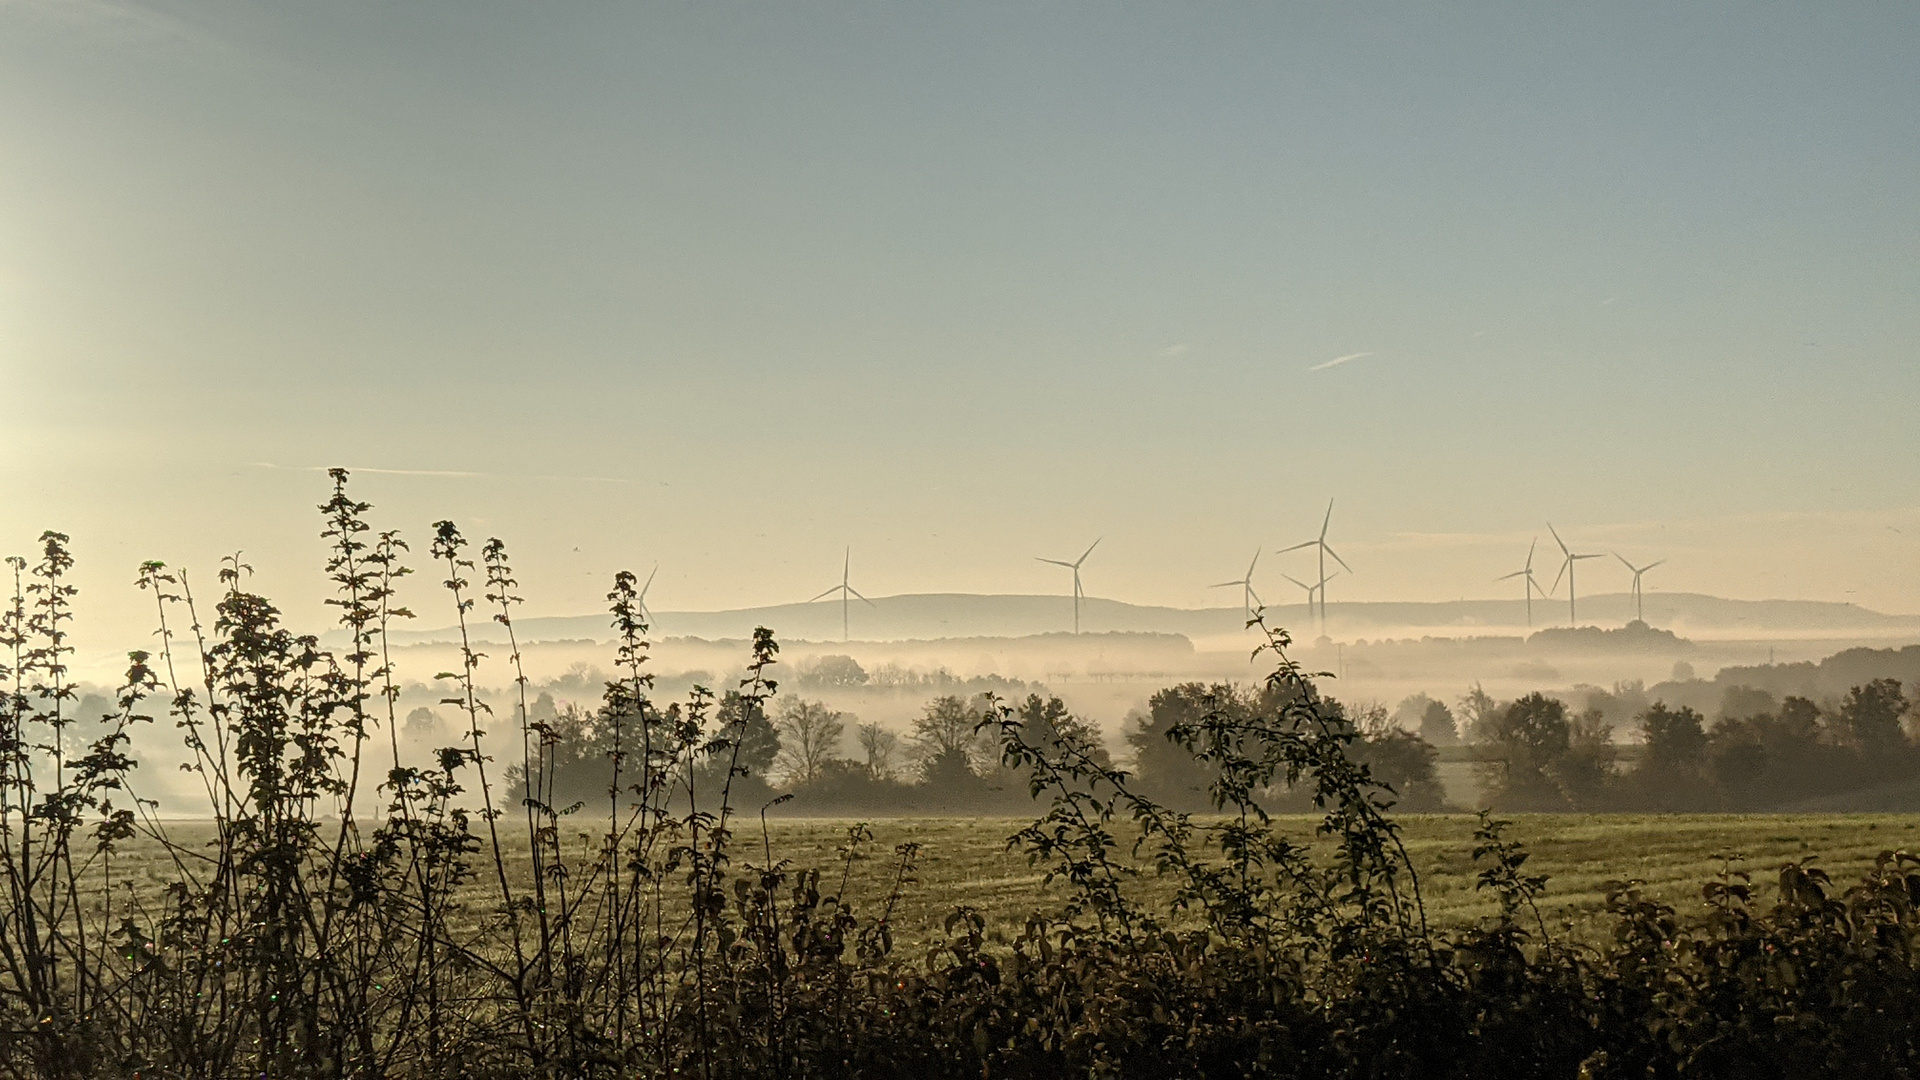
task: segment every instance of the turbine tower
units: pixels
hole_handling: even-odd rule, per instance
[[[1496,582],[1521,577],[1525,579],[1523,594],[1525,599],[1527,624],[1528,628],[1532,628],[1531,601],[1533,594],[1537,591],[1544,597],[1550,595],[1537,585],[1531,566],[1537,543],[1537,537],[1531,542],[1525,566],[1520,570],[1497,577]]]
[[[1575,602],[1574,568],[1577,560],[1603,557],[1602,553],[1574,553],[1570,551],[1549,522],[1549,529],[1563,553],[1564,560],[1553,585],[1556,590],[1561,576],[1566,576],[1569,588],[1569,627],[1577,626]]]
[[[1321,634],[1325,637],[1327,616],[1325,585],[1330,579],[1326,571],[1326,559],[1330,554],[1340,566],[1352,573],[1351,569],[1326,542],[1334,500],[1330,499],[1322,527],[1317,538],[1281,549],[1280,553],[1311,547],[1318,548],[1318,584],[1321,626]]]
[[[1097,539],[1079,558],[1070,562],[1062,560],[1035,557],[1039,561],[1068,568],[1072,571],[1073,578],[1074,634],[1079,634],[1080,614],[1080,606],[1084,596],[1081,583],[1080,568],[1092,551],[1104,537]]]
[[[1252,620],[1261,601],[1254,589],[1252,583],[1253,574],[1261,551],[1257,549],[1242,579],[1218,583],[1209,587],[1216,588],[1238,586],[1243,587],[1243,604],[1248,620]]]
[[[1661,559],[1642,567],[1636,567],[1615,552],[1616,557],[1632,572],[1632,591],[1636,612],[1636,621],[1644,623],[1642,608],[1642,575],[1647,571],[1664,563],[1667,559]]]
[[[849,606],[851,598],[859,598],[870,607],[876,606],[869,600],[850,586],[850,547],[847,547],[843,564],[843,577],[841,583],[824,591],[807,602],[812,603],[837,593],[841,596],[843,611],[843,642],[849,640]]]

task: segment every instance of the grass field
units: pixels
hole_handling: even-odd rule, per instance
[[[1647,894],[1688,913],[1700,906],[1700,886],[1723,868],[1723,854],[1741,857],[1737,865],[1752,874],[1763,903],[1772,902],[1774,877],[1782,863],[1813,855],[1841,886],[1851,882],[1885,848],[1920,850],[1920,815],[1626,815],[1518,815],[1508,833],[1534,853],[1527,869],[1551,876],[1543,908],[1550,920],[1571,920],[1581,933],[1603,906],[1607,881],[1641,878]],[[1004,842],[1024,822],[1011,818],[930,818],[872,820],[873,838],[852,866],[847,894],[860,913],[875,914],[891,888],[896,844],[919,843],[917,873],[894,917],[896,939],[902,948],[917,948],[940,938],[942,921],[956,906],[971,906],[986,916],[990,941],[1005,943],[1018,933],[1028,914],[1053,906],[1041,872]],[[1429,917],[1436,926],[1467,924],[1495,910],[1487,895],[1477,890],[1471,853],[1475,820],[1471,815],[1410,815],[1400,819],[1409,850],[1420,872]],[[826,893],[837,889],[850,820],[773,819],[763,840],[757,820],[737,821],[736,870],[766,862],[768,852],[794,869],[820,868]],[[115,872],[121,879],[159,881],[172,872],[151,844],[129,847]],[[574,817],[571,849],[585,857],[598,843],[592,820]],[[180,822],[167,827],[174,839],[194,845],[205,825]],[[1317,818],[1280,818],[1283,829],[1309,840]],[[1135,883],[1144,898],[1171,891],[1148,870]],[[475,887],[491,891],[490,878],[483,874]]]
[[[1715,815],[1521,815],[1508,832],[1534,852],[1527,869],[1550,875],[1545,911],[1582,923],[1603,907],[1607,881],[1644,879],[1645,892],[1686,912],[1701,903],[1700,885],[1723,868],[1723,853],[1744,857],[1738,865],[1753,875],[1763,901],[1771,902],[1773,878],[1782,863],[1814,854],[1837,883],[1848,883],[1885,848],[1920,849],[1920,817],[1909,815],[1753,816]],[[1027,914],[1048,904],[1041,872],[1003,842],[1021,823],[1013,819],[924,819],[873,821],[875,859],[856,872],[855,896],[884,897],[879,855],[900,842],[921,844],[919,880],[895,922],[902,941],[924,941],[937,935],[944,915],[957,905],[971,905],[987,915],[991,938],[1002,940],[1019,929]],[[1429,916],[1437,925],[1464,924],[1494,912],[1493,902],[1475,888],[1472,833],[1477,819],[1467,815],[1423,815],[1401,818],[1408,847],[1419,869]],[[775,855],[803,866],[828,864],[845,835],[846,822],[785,820],[769,827]],[[1310,838],[1317,818],[1282,819],[1304,839]],[[1156,886],[1149,870],[1139,882],[1149,894]]]

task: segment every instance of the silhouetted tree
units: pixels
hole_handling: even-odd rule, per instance
[[[1778,705],[1773,694],[1765,690],[1741,685],[1727,686],[1723,693],[1719,714],[1720,718],[1744,718],[1771,715]]]
[[[1650,809],[1707,809],[1714,802],[1708,780],[1708,738],[1700,714],[1689,707],[1670,708],[1663,702],[1656,702],[1639,716],[1644,748],[1641,763],[1632,776],[1632,787],[1638,800]]]
[[[814,780],[792,788],[794,810],[804,813],[886,813],[918,808],[920,790],[889,776],[876,775],[870,766],[844,759],[833,759],[824,762]]]
[[[1900,681],[1882,677],[1851,689],[1841,704],[1835,718],[1835,726],[1839,741],[1869,758],[1902,757],[1909,748],[1901,723],[1907,708]]]
[[[780,747],[774,764],[787,783],[805,784],[814,781],[828,762],[838,759],[845,730],[845,715],[829,708],[822,702],[796,698],[787,700],[779,706],[774,726],[779,736]]]
[[[1479,742],[1483,737],[1482,733],[1501,713],[1501,707],[1477,682],[1457,701],[1456,718],[1456,728],[1461,740],[1467,742]]]
[[[1418,734],[1396,729],[1364,738],[1354,745],[1353,757],[1367,764],[1374,780],[1391,787],[1396,797],[1394,803],[1401,811],[1429,812],[1445,808],[1445,792],[1437,780],[1436,766],[1438,750]]]
[[[1869,683],[1854,687],[1833,714],[1825,715],[1812,701],[1800,696],[1786,696],[1776,714],[1724,718],[1709,732],[1707,754],[1709,775],[1724,804],[1735,809],[1763,809],[1789,807],[1804,800],[1843,793],[1912,777],[1920,765],[1898,724],[1904,704],[1895,685]]]
[[[695,768],[694,778],[695,788],[706,793],[702,799],[713,798],[728,781],[729,766],[739,771],[731,780],[733,801],[739,806],[755,806],[773,797],[769,776],[780,753],[781,741],[763,706],[733,689],[723,695],[708,728],[714,735],[724,734],[739,746],[719,747]]]
[[[1026,726],[1027,740],[1032,745],[1050,749],[1064,738],[1074,739],[1091,749],[1091,756],[1103,766],[1109,766],[1111,762],[1098,730],[1089,722],[1073,714],[1059,697],[1053,696],[1043,699],[1037,694],[1031,694],[1016,709],[1016,714]]]
[[[1185,809],[1205,805],[1207,788],[1215,776],[1185,748],[1170,742],[1167,734],[1177,726],[1195,723],[1217,709],[1245,709],[1245,694],[1230,684],[1220,683],[1209,686],[1195,681],[1157,691],[1149,700],[1146,715],[1137,718],[1125,737],[1135,756],[1136,786],[1146,795]]]
[[[1402,699],[1394,711],[1394,719],[1397,725],[1409,730],[1418,730],[1420,719],[1424,716],[1428,702],[1435,700],[1425,693],[1414,693]]]
[[[611,726],[602,710],[586,711],[570,703],[554,709],[552,717],[545,714],[552,701],[547,698],[545,707],[538,701],[529,708],[529,715],[549,732],[533,764],[541,772],[537,779],[540,802],[560,809],[582,803],[604,808],[613,776]],[[511,761],[506,771],[508,803],[516,806],[530,794],[524,767],[519,761]]]
[[[440,719],[431,708],[421,706],[413,709],[406,716],[403,729],[404,735],[410,739],[425,740],[439,737],[442,727]]]
[[[869,680],[869,675],[855,659],[845,655],[831,654],[821,656],[802,666],[797,679],[798,686],[812,688],[850,688],[865,685]]]
[[[1617,751],[1612,739],[1612,725],[1600,709],[1589,708],[1568,719],[1568,750],[1548,768],[1548,772],[1572,807],[1578,810],[1604,810],[1613,796]]]
[[[1709,734],[1708,761],[1714,787],[1724,805],[1729,809],[1742,810],[1761,809],[1770,795],[1778,793],[1765,783],[1772,759],[1765,739],[1759,728],[1773,722],[1773,717],[1763,715],[1723,721]]]
[[[1433,746],[1452,745],[1459,743],[1460,739],[1453,713],[1442,701],[1428,700],[1420,716],[1417,729],[1421,738]]]
[[[965,778],[976,778],[989,748],[975,728],[985,712],[965,699],[950,694],[933,699],[923,709],[922,715],[913,721],[912,742],[924,776],[929,783],[953,783]]]
[[[876,779],[887,780],[894,779],[894,758],[898,745],[898,736],[876,723],[860,724],[857,730],[857,740],[864,756],[864,766]]]
[[[1827,770],[1838,748],[1822,743],[1818,708],[1805,697],[1790,696],[1782,701],[1777,713],[1724,718],[1709,732],[1707,753],[1710,773],[1723,802],[1732,809],[1758,809],[1791,801],[1817,792],[1822,786],[1819,775]]]
[[[1571,732],[1563,703],[1536,692],[1516,700],[1488,721],[1474,724],[1484,791],[1490,804],[1500,810],[1568,810],[1572,805],[1551,772],[1571,747]]]

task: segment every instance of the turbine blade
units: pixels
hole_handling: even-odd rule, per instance
[[[1643,573],[1668,561],[1664,558],[1649,564],[1645,567],[1640,568],[1638,572]]]
[[[1328,507],[1323,522],[1323,526],[1320,535],[1320,540],[1324,542],[1330,523],[1331,514],[1333,507],[1334,501],[1330,498]]]
[[[1251,580],[1252,575],[1256,566],[1261,553],[1261,549],[1256,549],[1246,575],[1248,580]]]
[[[1095,539],[1097,540],[1089,546],[1079,559],[1075,560],[1073,565],[1077,567],[1084,562],[1098,544],[1104,537]]]
[[[1617,552],[1613,552],[1616,558],[1632,572],[1637,574],[1641,571],[1635,567]]]
[[[1238,580],[1214,584],[1208,587],[1213,588],[1235,586],[1244,586],[1248,583],[1244,580]]]
[[[1556,542],[1563,552],[1563,554],[1570,554],[1563,540],[1558,536],[1557,532],[1548,521],[1549,530]]]
[[[860,599],[871,607],[874,606],[873,602],[857,591],[848,586],[847,591],[855,597]]]
[[[1311,591],[1314,587],[1294,578],[1289,575],[1281,575],[1291,582],[1304,589]]]
[[[844,587],[837,585],[812,598],[806,602],[811,603],[827,597],[841,590]]]
[[[1277,553],[1285,553],[1305,548],[1314,547],[1319,544],[1319,540],[1311,540],[1300,543],[1281,549],[1277,549]]]
[[[1492,580],[1499,581],[1504,581],[1515,577],[1530,576],[1530,570],[1525,569],[1500,576]]]
[[[1351,572],[1351,567],[1344,563],[1344,560],[1329,546],[1324,544],[1320,545],[1326,550],[1327,554],[1331,556],[1344,568]]]
[[[1060,560],[1051,559],[1036,557],[1037,561],[1039,561],[1072,569],[1075,568],[1074,564]]]
[[[1568,567],[1572,565],[1572,560],[1570,558],[1562,564],[1560,570],[1557,574],[1551,589],[1557,591],[1558,586]]]

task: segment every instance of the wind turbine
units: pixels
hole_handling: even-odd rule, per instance
[[[1531,610],[1531,598],[1536,590],[1544,597],[1550,596],[1546,590],[1540,588],[1535,580],[1531,565],[1537,543],[1537,536],[1530,545],[1526,562],[1522,570],[1499,576],[1496,581],[1508,580],[1517,577],[1525,578],[1523,593],[1525,599],[1527,624],[1530,630],[1532,625]]]
[[[1243,587],[1243,603],[1249,622],[1255,616],[1256,607],[1262,603],[1252,585],[1252,577],[1261,551],[1257,549],[1243,578],[1238,580],[1218,583],[1209,587],[1215,588],[1237,586]]]
[[[1331,498],[1318,538],[1280,549],[1280,553],[1311,547],[1318,548],[1318,588],[1320,595],[1321,634],[1325,635],[1327,614],[1325,585],[1330,579],[1327,574],[1325,564],[1327,556],[1331,555],[1340,566],[1352,573],[1351,569],[1326,542],[1326,537],[1330,523],[1333,501]]]
[[[843,578],[840,584],[822,592],[807,602],[811,603],[832,595],[837,592],[842,600],[843,612],[843,642],[849,639],[849,608],[850,598],[858,598],[872,607],[876,605],[850,586],[850,548],[848,546],[843,564]]]
[[[1616,556],[1632,573],[1632,592],[1636,610],[1636,621],[1644,622],[1642,611],[1642,575],[1647,571],[1664,563],[1665,559],[1658,560],[1643,567],[1635,567],[1616,552]]]
[[[636,602],[642,621],[651,626],[653,622],[653,615],[646,603],[646,594],[657,573],[658,567],[656,563],[638,594]]]
[[[1556,590],[1561,576],[1565,575],[1569,588],[1569,626],[1577,626],[1575,602],[1574,570],[1577,560],[1603,557],[1603,553],[1574,553],[1570,551],[1549,522],[1549,529],[1563,553],[1564,560],[1553,586]]]
[[[1305,591],[1309,617],[1311,621],[1314,609],[1314,598],[1316,591],[1324,596],[1324,582],[1317,584],[1309,584],[1293,578],[1289,575],[1282,574],[1290,581],[1300,587]],[[1324,607],[1322,611],[1321,624],[1322,636],[1324,636]],[[1338,576],[1339,572],[1337,571],[1326,579],[1330,581]]]
[[[1084,596],[1080,576],[1080,568],[1092,551],[1104,537],[1097,539],[1079,558],[1070,562],[1061,560],[1036,557],[1038,561],[1069,568],[1073,575],[1074,633],[1079,634],[1080,605]]]

